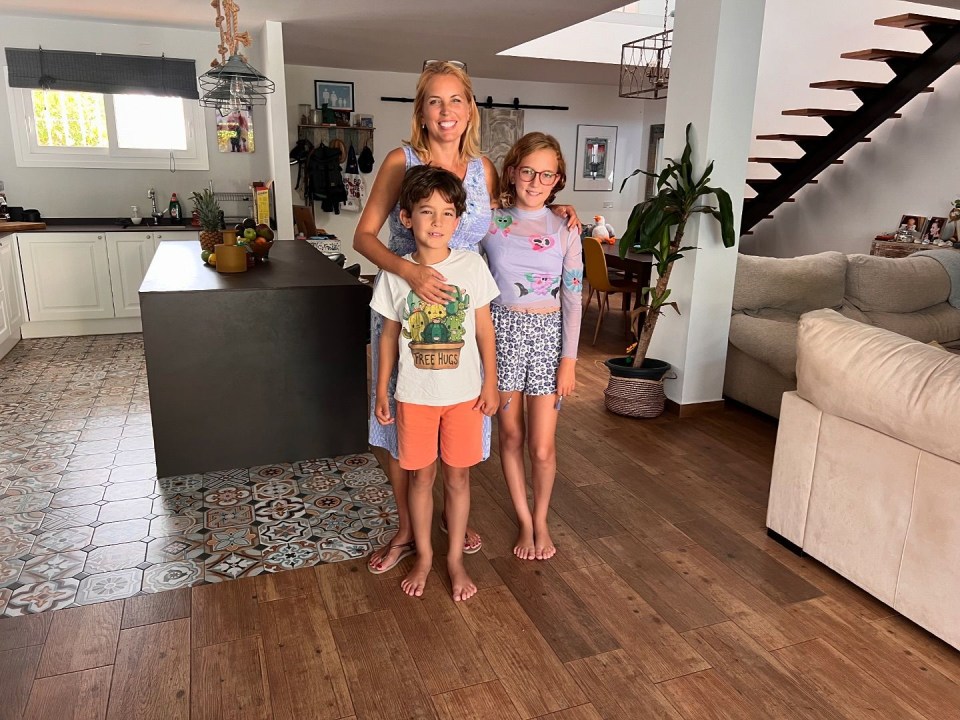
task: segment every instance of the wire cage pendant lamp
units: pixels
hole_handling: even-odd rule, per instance
[[[273,93],[275,89],[274,83],[248,63],[247,58],[239,52],[239,46],[250,46],[251,38],[248,32],[238,32],[238,15],[239,9],[235,0],[212,0],[210,4],[217,10],[216,25],[220,34],[218,49],[221,58],[211,61],[211,69],[198,78],[202,93],[199,101],[202,106],[216,108],[223,114],[249,106],[266,104],[266,95]]]
[[[670,73],[670,66],[673,38],[673,28],[668,29],[669,7],[669,0],[665,1],[663,31],[623,45],[620,68],[619,96],[629,98],[652,99],[666,99]]]

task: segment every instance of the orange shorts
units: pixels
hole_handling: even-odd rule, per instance
[[[483,413],[473,409],[476,403],[475,399],[453,405],[433,406],[397,402],[397,430],[400,467],[406,470],[417,470],[430,466],[439,456],[451,467],[470,467],[482,461],[482,443]]]

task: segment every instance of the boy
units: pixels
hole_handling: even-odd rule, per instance
[[[400,585],[406,594],[421,597],[432,564],[431,525],[433,506],[432,492],[438,454],[443,461],[447,520],[450,541],[447,561],[454,601],[466,600],[478,591],[467,574],[463,562],[463,542],[469,511],[469,468],[482,460],[482,415],[493,415],[498,407],[494,332],[488,303],[500,293],[483,259],[475,252],[449,249],[449,242],[466,207],[466,194],[460,180],[449,171],[423,164],[407,170],[400,192],[400,221],[413,233],[417,248],[407,259],[434,268],[446,278],[451,301],[444,305],[424,303],[403,279],[386,271],[380,275],[370,306],[384,318],[374,413],[381,424],[397,423],[400,467],[412,471],[408,498],[418,561]],[[391,415],[387,387],[399,355],[399,367],[395,397],[397,402],[396,419]]]

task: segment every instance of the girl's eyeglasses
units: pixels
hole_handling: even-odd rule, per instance
[[[535,178],[539,176],[540,182],[546,186],[550,186],[556,183],[559,178],[559,173],[551,171],[536,171],[529,167],[522,167],[518,169],[518,176],[526,182],[532,182]]]
[[[465,72],[467,71],[467,67],[466,63],[456,60],[425,60],[422,69],[425,70],[428,66],[436,64],[449,64]]]

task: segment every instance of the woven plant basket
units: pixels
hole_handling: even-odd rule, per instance
[[[662,380],[649,380],[636,378],[620,377],[610,375],[605,393],[605,406],[609,411],[625,416],[645,418],[655,418],[663,413],[665,404],[665,394]]]

